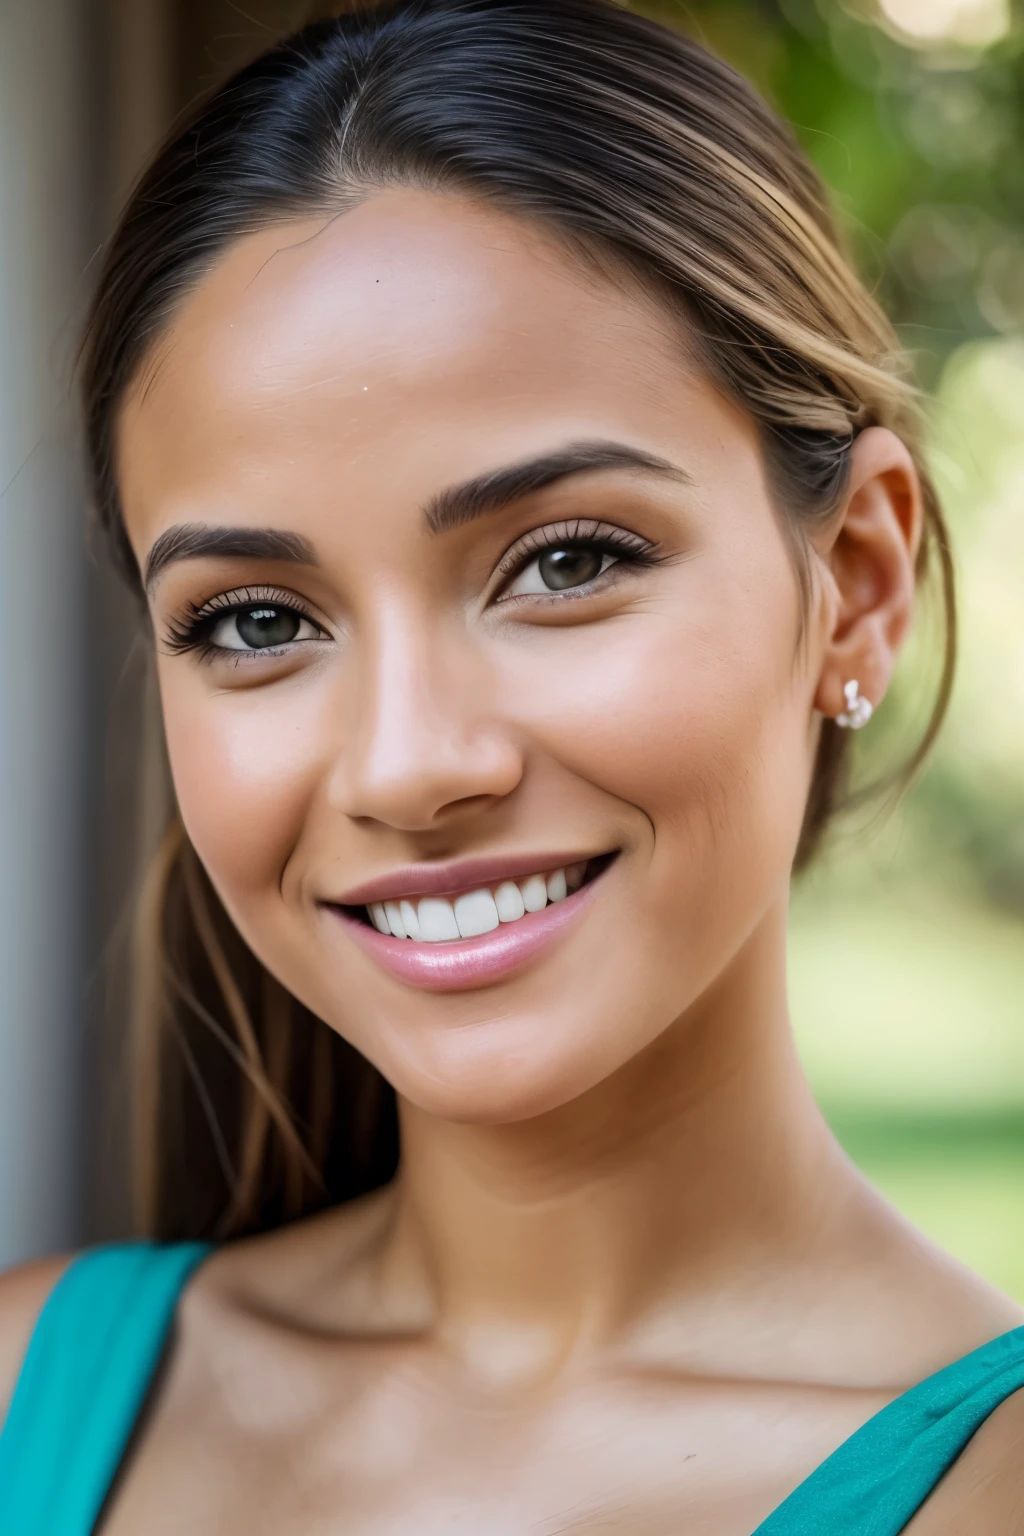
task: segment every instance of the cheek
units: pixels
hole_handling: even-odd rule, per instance
[[[567,769],[644,814],[653,842],[650,888],[656,908],[694,904],[708,918],[715,891],[735,908],[737,882],[752,892],[787,878],[802,820],[809,768],[807,668],[797,650],[798,612],[795,584],[788,566],[780,563],[764,582],[745,584],[731,573],[723,580],[686,577],[679,597],[592,628],[549,633],[549,666],[534,672],[529,702],[532,730]]]
[[[308,678],[281,681],[272,687],[222,693],[172,663],[164,668],[161,681],[165,727],[172,775],[183,822],[192,842],[229,909],[238,910],[265,894],[277,894],[283,867],[299,837],[320,772],[324,741],[320,694]]]

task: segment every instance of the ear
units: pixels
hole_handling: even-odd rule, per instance
[[[869,427],[860,433],[851,448],[851,472],[844,511],[833,527],[831,545],[821,553],[829,573],[832,596],[830,621],[814,703],[824,716],[833,718],[845,708],[844,684],[856,679],[861,694],[876,707],[886,692],[913,614],[916,561],[922,533],[923,505],[920,482],[913,457],[901,439],[887,428]]]

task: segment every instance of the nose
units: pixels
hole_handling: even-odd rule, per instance
[[[501,719],[495,679],[461,626],[448,636],[427,633],[426,626],[393,621],[381,624],[372,643],[361,643],[354,681],[356,708],[343,727],[343,738],[333,767],[330,802],[352,819],[368,819],[407,832],[438,831],[468,812],[481,810],[511,794],[520,783],[524,768],[522,747],[512,723]]]

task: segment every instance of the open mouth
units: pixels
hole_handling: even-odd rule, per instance
[[[609,854],[513,880],[509,879],[449,896],[413,896],[342,909],[347,915],[372,926],[381,934],[422,943],[437,944],[480,937],[567,899],[595,879],[616,855]]]
[[[451,889],[430,894],[411,888],[417,874],[412,874],[408,896],[391,882],[387,899],[363,904],[328,902],[323,905],[361,950],[402,983],[436,992],[458,991],[495,984],[529,965],[582,921],[605,872],[617,858],[617,851],[487,883],[479,879],[464,890]],[[377,894],[370,886],[365,894]]]

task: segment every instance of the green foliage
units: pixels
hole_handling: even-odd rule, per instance
[[[665,0],[639,7],[702,40],[748,76],[789,120],[832,189],[855,249],[870,278],[882,285],[887,306],[921,355],[925,382],[933,382],[944,358],[965,339],[1014,330],[1024,323],[1024,29],[1024,9],[1018,0],[1007,11],[1006,26],[988,47],[968,46],[940,35],[929,44],[886,23],[886,12],[912,13],[913,4],[856,5],[835,0]],[[998,12],[1000,7],[981,0],[916,0],[919,16]]]

